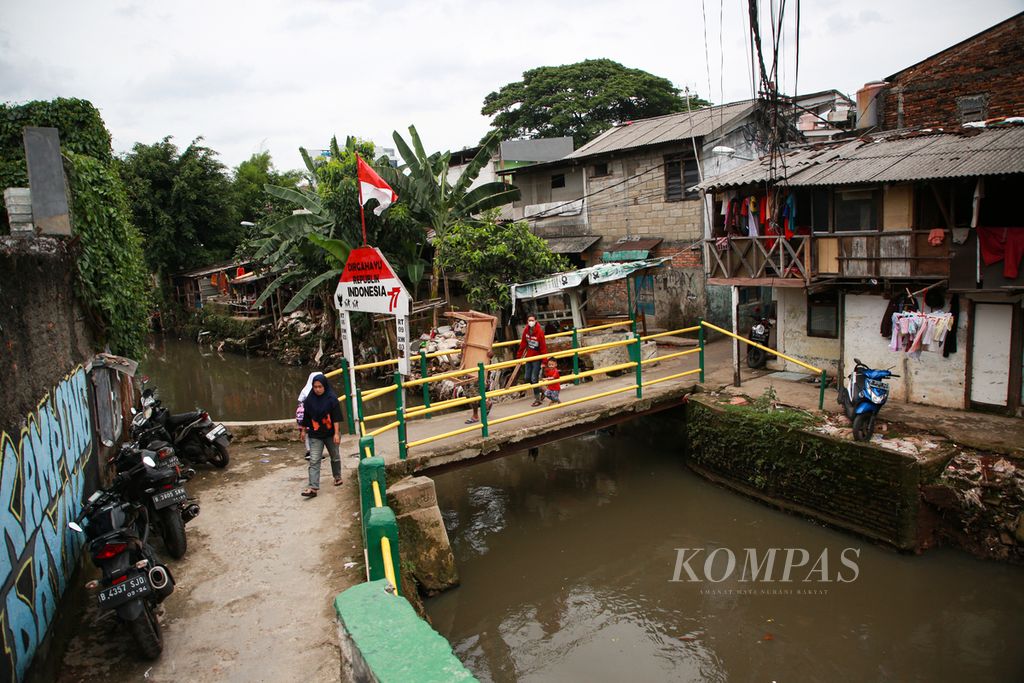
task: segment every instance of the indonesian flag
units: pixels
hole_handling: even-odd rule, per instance
[[[374,210],[374,214],[378,216],[399,197],[393,190],[375,171],[372,167],[365,163],[361,157],[357,156],[358,168],[357,172],[361,195],[361,201],[364,206],[369,199],[377,199],[379,204]]]

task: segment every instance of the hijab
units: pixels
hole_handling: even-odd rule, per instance
[[[313,380],[317,375],[321,374],[318,370],[310,373],[304,386],[298,396],[298,403],[304,403],[308,395],[311,393]]]
[[[309,382],[311,388],[314,381],[319,381],[324,386],[325,390],[324,394],[319,396],[311,389],[303,402],[305,415],[312,419],[318,419],[330,413],[333,408],[338,404],[338,397],[324,374],[316,373]]]

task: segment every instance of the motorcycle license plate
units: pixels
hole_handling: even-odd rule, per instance
[[[159,510],[181,502],[187,498],[185,488],[180,487],[154,493],[152,498],[155,509]]]
[[[153,591],[145,573],[137,573],[129,576],[125,581],[101,590],[98,594],[98,603],[101,608],[108,609],[115,608],[132,600],[149,595]]]
[[[215,427],[208,432],[205,435],[208,440],[212,442],[216,440],[218,436],[224,433],[226,430],[224,426],[218,423]]]
[[[179,459],[176,455],[172,455],[160,460],[159,463],[161,466],[174,467],[180,467],[181,464]]]

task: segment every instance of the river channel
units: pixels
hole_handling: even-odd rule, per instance
[[[1021,568],[980,561],[956,550],[936,549],[919,556],[901,554],[752,501],[703,480],[686,469],[676,413],[621,426],[616,433],[597,433],[436,476],[437,495],[458,562],[462,586],[427,601],[429,617],[480,681],[1024,681],[1024,573]],[[742,571],[751,550],[761,562],[773,548],[778,550],[768,582],[764,564],[758,581]],[[789,552],[793,566],[787,582],[782,580]]]
[[[216,420],[233,421],[256,421],[286,419],[294,416],[297,404],[297,396],[313,368],[282,365],[272,358],[218,352],[211,345],[198,345],[187,339],[182,340],[171,336],[153,336],[149,341],[147,357],[139,372],[149,376],[151,385],[157,387],[161,401],[174,412],[184,412],[199,407],[206,409]],[[378,400],[367,402],[367,413],[394,409],[393,394]],[[382,381],[365,378],[363,388],[382,386]],[[408,396],[407,406],[423,403],[415,396]],[[340,395],[342,387],[339,377],[332,385]]]

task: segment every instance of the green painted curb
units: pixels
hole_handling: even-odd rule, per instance
[[[450,644],[419,617],[405,599],[386,592],[387,580],[379,580],[360,584],[346,590],[335,598],[334,605],[341,627],[355,646],[377,680],[383,683],[451,683],[477,681],[453,653]]]

